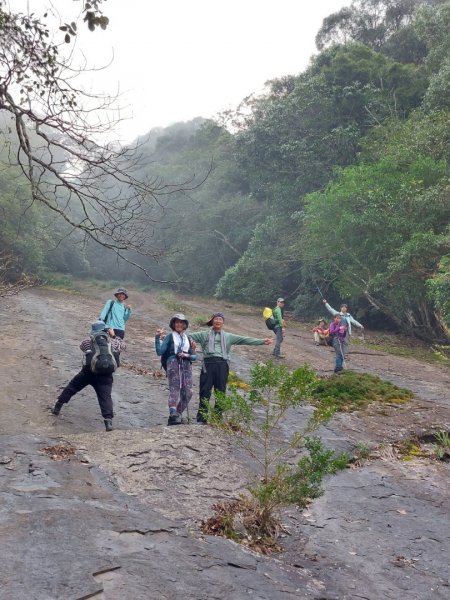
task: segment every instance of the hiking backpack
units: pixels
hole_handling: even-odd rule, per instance
[[[171,340],[165,352],[161,355],[160,359],[162,368],[167,372],[167,362],[170,355],[174,353],[174,347],[173,338],[171,334],[170,333],[171,339]]]
[[[99,375],[105,375],[112,374],[117,368],[117,362],[112,350],[111,340],[107,332],[102,331],[91,336],[92,354],[90,362],[90,368],[93,373]]]
[[[266,325],[269,330],[274,330],[275,327],[277,323],[274,317],[273,316],[273,311],[270,307],[265,307],[263,310],[263,317]]]

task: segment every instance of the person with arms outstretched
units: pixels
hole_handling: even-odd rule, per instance
[[[273,342],[271,338],[262,339],[247,337],[223,331],[224,323],[224,313],[216,312],[211,317],[206,324],[211,328],[207,331],[190,333],[190,337],[201,346],[203,353],[203,365],[200,377],[199,406],[197,417],[197,423],[206,423],[212,389],[225,393],[228,380],[230,351],[233,345],[269,345]],[[215,408],[220,412],[220,407]]]
[[[339,314],[345,323],[347,327],[346,343],[345,350],[346,348],[345,356],[347,359],[348,351],[349,339],[352,333],[352,324],[364,331],[364,326],[360,323],[348,312],[348,308],[347,304],[343,303],[340,307],[340,311],[336,310],[329,305],[326,299],[323,299],[323,303],[325,304],[325,308],[333,315],[333,317],[337,314]]]

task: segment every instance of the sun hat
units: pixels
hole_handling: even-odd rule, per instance
[[[285,302],[285,299],[281,297],[277,299],[277,302]]]
[[[186,330],[189,326],[189,323],[187,319],[184,314],[180,313],[176,313],[178,314],[174,314],[170,320],[169,325],[170,329],[174,330],[175,319],[184,322],[186,325]]]
[[[105,322],[104,322],[100,320],[93,322],[91,325],[91,335],[93,335],[102,331],[105,331],[106,327],[106,326]]]
[[[128,298],[128,294],[127,289],[120,287],[118,288],[117,289],[115,293],[114,291],[114,296],[118,297],[116,296],[119,294],[124,294],[126,299]]]

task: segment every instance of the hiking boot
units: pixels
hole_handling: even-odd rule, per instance
[[[58,400],[55,404],[53,408],[51,409],[51,413],[56,416],[60,414],[61,409],[64,403],[62,401]]]
[[[274,357],[280,359],[284,359],[286,356],[282,354],[275,354]]]
[[[107,432],[112,431],[113,429],[112,419],[104,419],[105,428]]]
[[[207,420],[201,412],[198,412],[196,418],[197,423],[200,424],[207,424]]]
[[[341,367],[337,367],[334,369],[334,373],[338,374],[342,372],[343,370],[343,368]]]
[[[171,414],[168,419],[168,421],[167,425],[169,426],[182,424],[182,421],[180,415],[176,414]]]

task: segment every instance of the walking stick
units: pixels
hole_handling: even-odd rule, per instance
[[[338,337],[339,348],[340,347],[341,354],[343,361],[342,365],[343,365],[344,368],[346,368],[346,364],[345,357],[342,346],[341,341]]]

